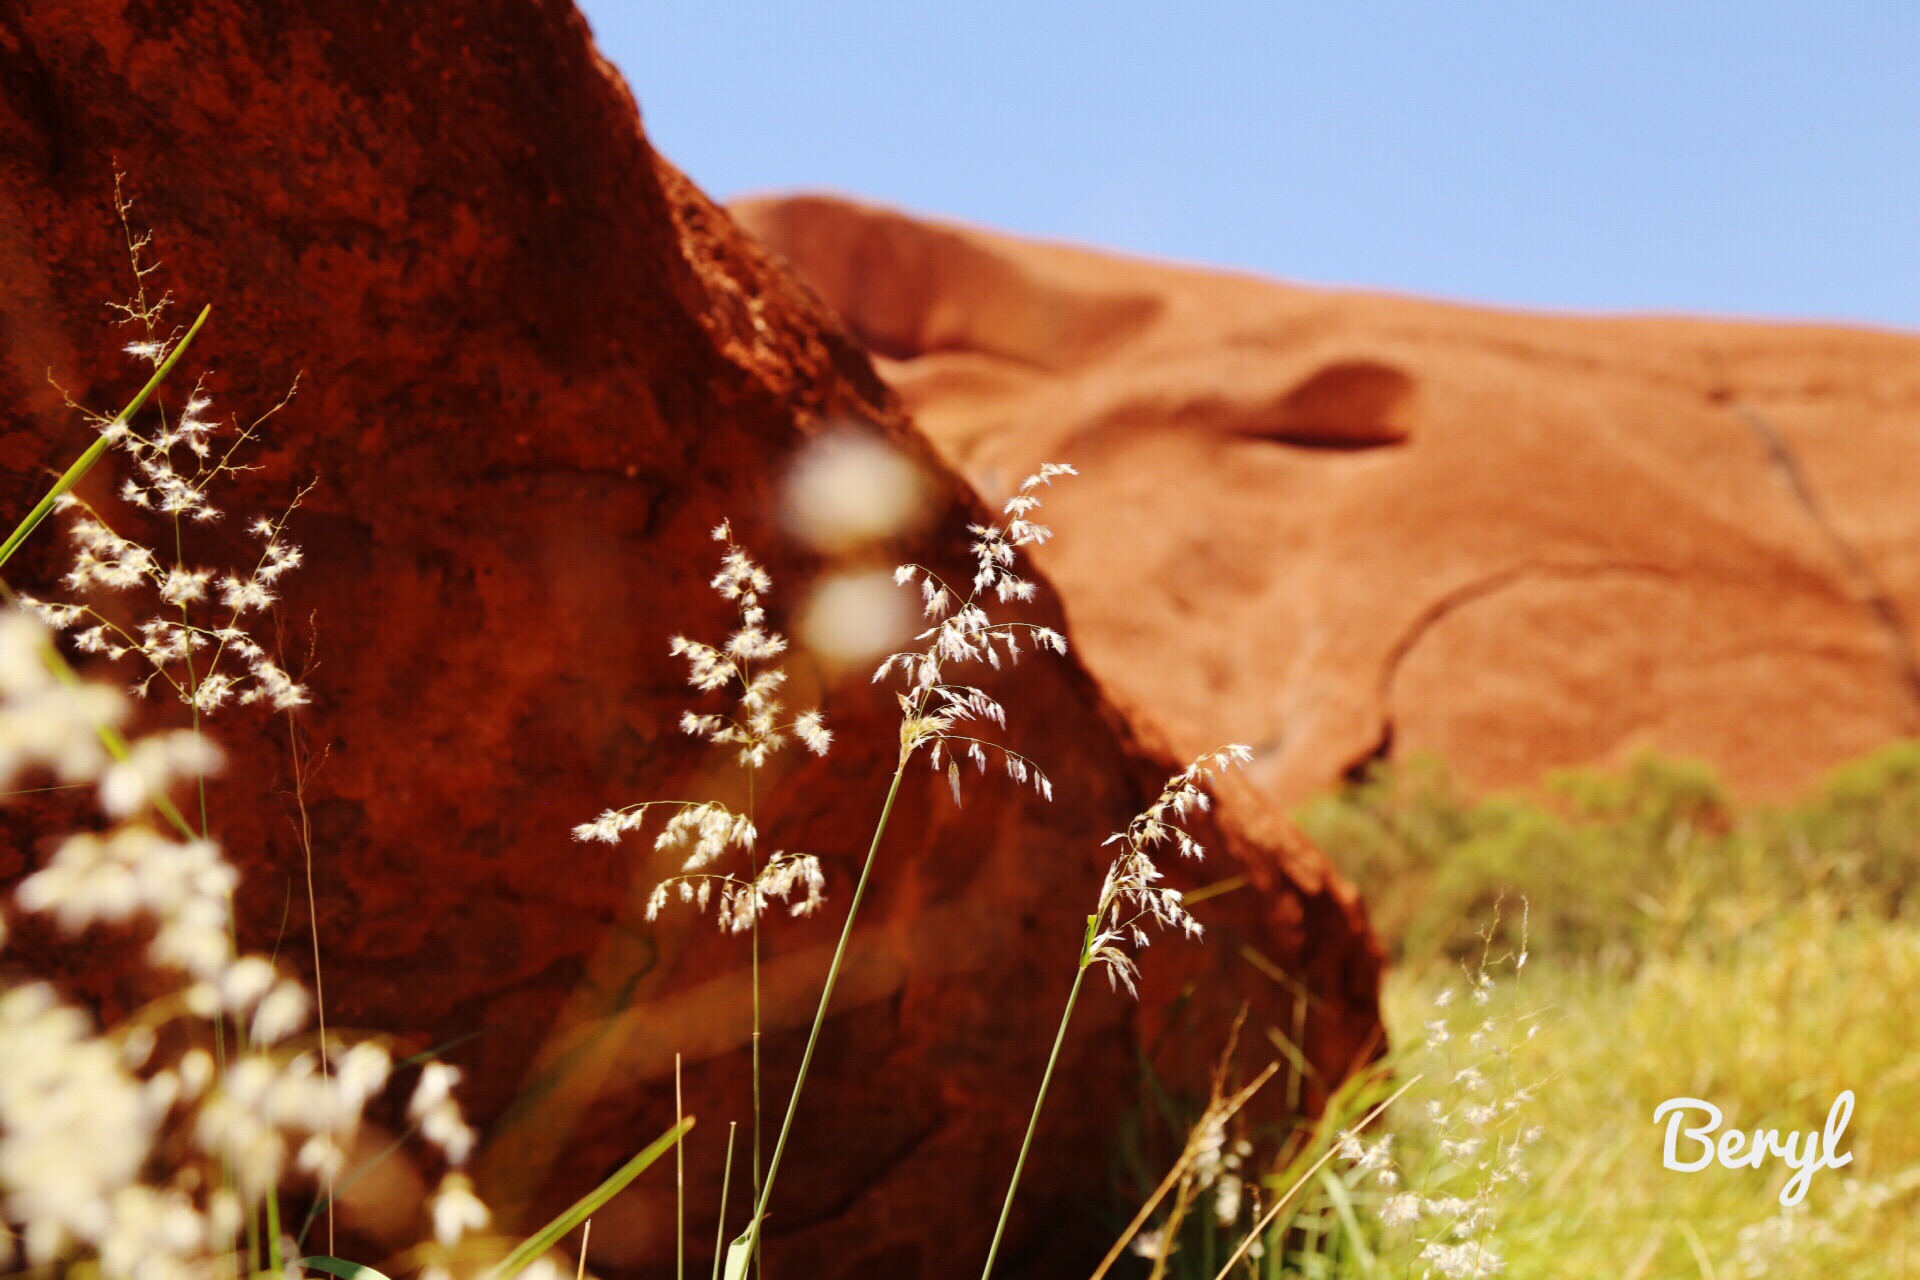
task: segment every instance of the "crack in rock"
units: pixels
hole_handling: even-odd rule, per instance
[[[1343,775],[1356,781],[1369,764],[1388,758],[1395,740],[1396,719],[1393,709],[1394,685],[1406,659],[1433,627],[1462,608],[1524,582],[1540,578],[1574,578],[1621,574],[1676,579],[1681,575],[1666,566],[1630,561],[1596,561],[1571,563],[1525,562],[1485,574],[1449,591],[1423,608],[1394,641],[1383,663],[1377,687],[1382,714],[1381,727],[1373,746],[1348,764]]]
[[[1761,442],[1792,495],[1840,563],[1851,587],[1886,637],[1896,675],[1907,691],[1909,701],[1908,730],[1920,728],[1920,659],[1895,600],[1874,573],[1870,564],[1832,521],[1797,456],[1780,432],[1755,407],[1735,401],[1730,408]]]

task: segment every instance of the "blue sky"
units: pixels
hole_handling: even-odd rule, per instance
[[[1182,3],[896,0],[589,0],[584,6],[604,51],[629,77],[653,142],[713,195],[821,188],[1005,230],[1287,278],[1537,308],[1708,313],[1841,320],[1920,330],[1920,2],[1767,3],[1427,0],[1423,3]]]

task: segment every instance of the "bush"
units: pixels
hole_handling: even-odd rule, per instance
[[[1643,755],[1617,774],[1577,769],[1551,774],[1537,794],[1468,798],[1440,761],[1427,757],[1375,768],[1363,781],[1304,806],[1298,820],[1367,895],[1374,921],[1398,961],[1418,963],[1474,944],[1474,930],[1502,895],[1529,899],[1535,943],[1544,953],[1630,966],[1648,954],[1670,954],[1681,942],[1722,943],[1738,937],[1780,903],[1822,890],[1846,911],[1900,912],[1920,868],[1920,743],[1902,741],[1839,769],[1805,801],[1787,808],[1739,808],[1706,765]]]

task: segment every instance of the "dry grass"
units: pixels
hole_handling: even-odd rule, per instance
[[[1844,913],[1829,899],[1781,906],[1769,923],[1724,946],[1683,945],[1624,974],[1578,958],[1544,959],[1531,979],[1530,1000],[1552,1007],[1552,1022],[1539,1040],[1538,1120],[1544,1131],[1531,1184],[1510,1208],[1501,1233],[1511,1275],[1565,1277],[1902,1277],[1920,1274],[1920,1235],[1915,1193],[1920,1186],[1920,1042],[1912,1018],[1920,1003],[1920,928],[1908,920]],[[1661,1166],[1661,1131],[1650,1119],[1657,1104],[1678,1094],[1708,1099],[1723,1109],[1728,1127],[1818,1130],[1836,1096],[1849,1088],[1859,1100],[1843,1149],[1855,1154],[1851,1167],[1817,1174],[1802,1208],[1784,1215],[1776,1197],[1790,1173],[1777,1160],[1762,1170],[1671,1172]],[[1417,1026],[1433,977],[1404,973],[1389,987],[1388,1020],[1397,1031]]]
[[[1530,897],[1535,950],[1522,993],[1496,992],[1495,1012],[1548,1011],[1531,1065],[1541,1137],[1526,1185],[1506,1203],[1496,1237],[1509,1275],[1648,1280],[1670,1277],[1893,1277],[1920,1274],[1920,1041],[1911,1012],[1920,1006],[1920,919],[1908,905],[1920,855],[1920,746],[1899,743],[1840,771],[1801,805],[1741,811],[1701,768],[1648,759],[1617,775],[1577,774],[1553,778],[1542,798],[1465,799],[1430,760],[1384,775],[1307,808],[1303,821],[1368,887],[1400,963],[1389,980],[1384,1014],[1396,1045],[1417,1044],[1442,984],[1458,984],[1458,957],[1475,921],[1501,893]],[[1665,1170],[1653,1108],[1668,1098],[1691,1095],[1718,1104],[1732,1129],[1818,1130],[1837,1094],[1851,1088],[1859,1103],[1848,1131],[1849,1168],[1816,1174],[1804,1206],[1783,1212],[1776,1197],[1791,1172],[1776,1159],[1763,1169]],[[1325,1250],[1328,1275],[1401,1275],[1401,1270],[1363,1264],[1351,1251]]]

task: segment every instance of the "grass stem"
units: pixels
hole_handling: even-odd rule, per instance
[[[675,1144],[676,1183],[676,1280],[685,1280],[685,1193],[684,1142]],[[676,1128],[684,1121],[682,1086],[681,1055],[676,1052],[674,1080],[675,1088]]]
[[[1060,1054],[1068,1027],[1087,969],[1083,962],[1078,968],[1052,1047],[1024,1137],[982,1274],[983,1280],[988,1280],[1007,1224],[1028,1153]]]
[[[737,1126],[737,1122],[731,1122],[729,1128],[728,1142],[723,1172],[723,1179],[716,1230],[715,1247],[712,1272],[713,1280],[719,1280],[725,1245],[726,1208],[729,1195],[732,1163]]]
[[[762,1027],[759,914],[755,912],[750,943],[752,1000],[751,1056],[752,1092],[752,1172],[753,1194],[757,1204],[762,1188],[763,1153],[762,1050]],[[748,768],[748,819],[751,824],[757,821],[757,768]],[[764,1277],[764,1272],[757,1241],[753,1259],[756,1276]],[[757,851],[750,849],[750,861],[755,881],[760,877]]]
[[[276,1277],[284,1275],[284,1264],[281,1246],[281,1223],[277,1189],[270,1189],[266,1195],[266,1251],[269,1271]]]
[[[761,1228],[811,1064],[875,859],[885,833],[910,755],[903,749],[891,782],[832,960],[785,1114],[751,1221],[737,1244],[744,1243],[749,1253],[758,1248]]]

